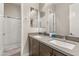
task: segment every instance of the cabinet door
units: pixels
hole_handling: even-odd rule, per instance
[[[39,42],[38,41],[34,39],[30,39],[30,40],[29,44],[30,42],[29,47],[29,51],[30,49],[29,53],[30,51],[30,55],[35,56],[39,56]]]
[[[55,50],[53,50],[53,56],[66,56],[66,55]]]
[[[40,44],[40,56],[51,56],[52,54],[52,49],[49,47],[41,43]]]
[[[28,39],[29,43],[29,54],[31,57],[32,53],[32,40],[29,36],[28,38],[29,40]]]

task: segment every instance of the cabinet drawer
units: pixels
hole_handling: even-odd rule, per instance
[[[53,49],[50,47],[46,45],[41,42],[40,42],[37,40],[30,37],[29,38],[29,55],[34,56],[66,56],[66,55],[54,49]]]
[[[49,47],[41,43],[40,44],[40,56],[51,56],[52,54],[52,49]]]
[[[37,40],[33,39],[30,38],[29,47],[30,52],[29,50],[30,55],[35,56],[39,56],[39,42]]]
[[[67,56],[62,53],[58,51],[54,50],[53,51],[53,56]]]

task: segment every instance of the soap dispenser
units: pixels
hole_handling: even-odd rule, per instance
[[[50,38],[55,38],[56,37],[56,33],[55,32],[51,32],[53,33],[50,33]]]

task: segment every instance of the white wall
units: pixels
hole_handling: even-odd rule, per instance
[[[71,32],[73,37],[74,36],[79,37],[79,24],[78,26],[79,22],[79,4],[71,4],[70,7],[70,34]]]
[[[7,3],[5,4],[4,5],[4,12],[5,16],[9,16],[14,17],[21,18],[21,9],[20,5],[16,5],[12,3]]]
[[[4,4],[2,3],[0,3],[0,16],[4,16]]]
[[[4,10],[4,4],[2,3],[0,3],[0,55],[2,55],[3,51],[3,22]]]
[[[56,14],[56,18],[55,16],[56,20],[56,33],[60,35],[69,35],[69,5],[67,4],[57,4],[56,7],[56,12],[55,10]]]
[[[21,14],[22,18],[22,34],[21,47],[21,55],[27,54],[28,56],[29,50],[28,52],[29,48],[28,50],[28,44],[27,37],[28,39],[28,34],[30,30],[30,28],[29,30],[30,26],[29,13],[29,4],[21,4],[21,12],[22,16]]]

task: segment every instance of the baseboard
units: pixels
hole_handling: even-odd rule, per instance
[[[25,53],[27,54],[23,54],[22,56],[29,56],[29,53]]]

